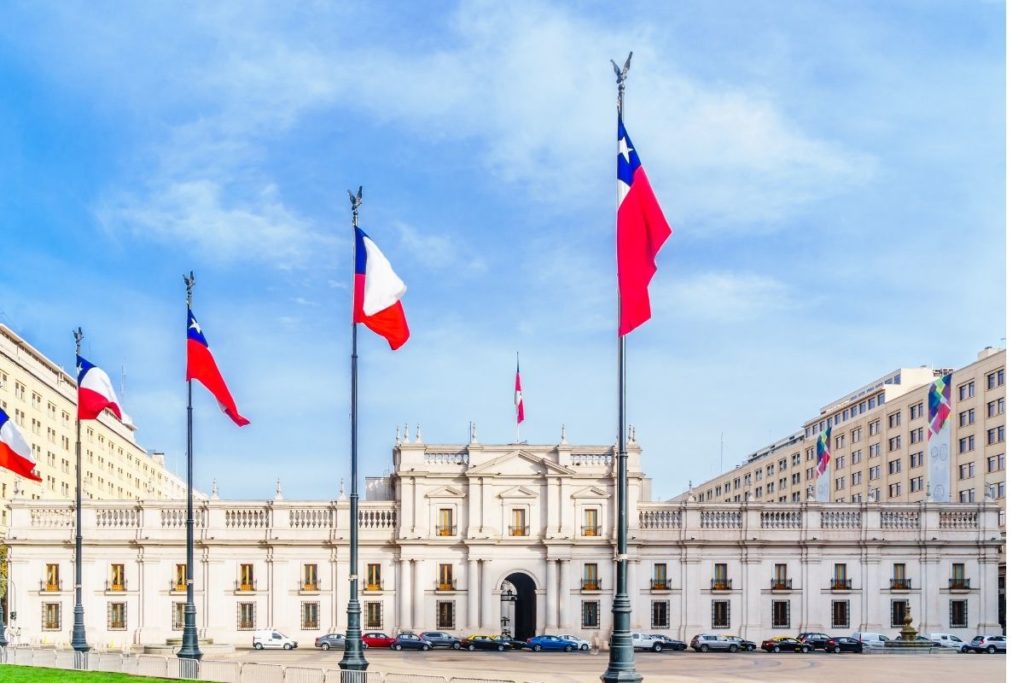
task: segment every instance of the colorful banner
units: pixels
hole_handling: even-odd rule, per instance
[[[816,444],[817,467],[816,465],[815,496],[816,500],[822,502],[831,502],[831,471],[828,467],[831,460],[831,448],[830,444],[831,424],[819,435]]]
[[[951,424],[950,417],[952,413],[951,402],[951,374],[946,374],[933,382],[928,395],[928,478],[932,500],[936,502],[950,502],[951,460]]]

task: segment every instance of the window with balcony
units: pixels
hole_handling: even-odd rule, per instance
[[[43,586],[43,590],[50,592],[61,591],[61,586],[59,565],[54,563],[50,563],[45,565],[45,577]]]
[[[599,601],[582,601],[582,617],[581,622],[582,628],[591,629],[595,629],[599,628],[600,605]]]
[[[851,590],[851,581],[848,577],[847,572],[847,565],[844,563],[835,563],[831,587],[834,590]]]
[[[655,629],[666,629],[670,628],[669,611],[669,601],[652,601],[651,606],[652,606],[651,627]]]
[[[305,563],[303,566],[302,589],[305,591],[316,591],[320,590],[320,581],[318,575],[318,565],[314,563]]]
[[[965,563],[952,563],[951,570],[951,576],[949,582],[949,588],[953,590],[966,590],[970,588],[970,581],[966,576],[965,567]]]
[[[240,631],[251,630],[255,630],[255,622],[256,602],[238,602],[236,609],[236,629]]]
[[[711,625],[713,629],[726,629],[730,628],[730,607],[731,601],[727,600],[713,600],[711,604]]]
[[[666,590],[671,587],[667,574],[667,563],[655,563],[653,566],[653,576],[651,580],[651,590]]]
[[[509,536],[526,536],[528,533],[526,522],[526,508],[514,508],[512,511],[512,523],[509,528]]]
[[[453,569],[453,565],[449,563],[443,563],[439,565],[437,590],[442,591],[455,591],[455,582]]]
[[[383,603],[379,601],[369,601],[364,603],[364,628],[371,629],[383,629]]]
[[[300,608],[301,630],[319,630],[320,626],[320,621],[319,602],[302,602]]]
[[[173,602],[171,619],[172,625],[172,630],[177,631],[183,631],[185,619],[185,602]]]
[[[437,536],[454,536],[454,517],[452,508],[440,508],[438,511]]]
[[[366,566],[366,577],[365,590],[369,592],[377,592],[381,591],[381,565],[378,563],[368,563]]]
[[[728,565],[725,563],[716,563],[714,566],[712,582],[711,583],[712,590],[731,590],[731,581],[728,577]]]
[[[772,603],[772,628],[790,628],[790,601],[786,600],[774,600]]]
[[[893,576],[892,576],[890,588],[894,590],[909,590],[911,586],[910,580],[906,574],[906,563],[894,563],[893,566]]]
[[[438,601],[436,604],[436,629],[452,629],[456,628],[455,617],[455,601]]]
[[[968,601],[963,599],[958,600],[950,600],[950,628],[968,628]]]
[[[109,602],[107,606],[107,628],[112,631],[121,630],[127,630],[127,603],[123,602]]]
[[[891,600],[891,627],[898,628],[903,626],[905,617],[908,609],[908,600]]]
[[[598,590],[601,588],[601,584],[598,574],[598,567],[597,563],[585,563],[583,567],[583,577],[581,583],[582,590]]]
[[[584,519],[581,531],[581,536],[600,536],[600,528],[598,524],[598,508],[586,508],[584,511]]]
[[[850,600],[833,600],[831,613],[832,615],[832,629],[843,629],[850,628]]]
[[[239,570],[239,579],[237,591],[255,591],[255,584],[253,564],[247,563],[241,563]]]
[[[773,574],[771,582],[771,590],[788,590],[792,588],[792,580],[788,578],[788,566],[784,563],[776,563],[773,570]]]
[[[108,588],[109,591],[114,592],[126,591],[125,580],[125,571],[124,564],[110,564],[110,582]]]
[[[172,590],[182,592],[187,590],[186,564],[175,564],[175,577],[172,586]]]
[[[57,631],[61,630],[61,603],[51,602],[49,603],[42,603],[42,630],[47,631]]]

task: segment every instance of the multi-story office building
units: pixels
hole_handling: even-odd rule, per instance
[[[42,483],[20,478],[0,467],[0,534],[1,539],[8,524],[6,508],[3,504],[14,496],[16,487],[28,499],[73,499],[75,494],[75,422],[77,391],[75,379],[7,327],[0,323],[0,406],[18,426],[31,448]],[[83,495],[87,500],[183,498],[187,489],[183,480],[167,470],[163,454],[148,452],[134,440],[134,427],[128,419],[123,423],[106,410],[98,419],[84,422],[82,426]]]
[[[880,631],[895,635],[908,609],[920,630],[970,635],[997,630],[998,509],[993,502],[954,503],[698,502],[691,497],[672,502],[651,502],[637,444],[628,443],[630,593],[633,629],[686,638],[703,631],[740,634],[753,640],[801,631]],[[609,639],[615,584],[615,489],[612,447],[571,445],[564,440],[557,445],[433,445],[404,441],[393,448],[394,475],[367,483],[373,494],[359,509],[359,585],[364,629],[389,631],[441,629],[463,634],[509,631],[521,639],[537,633],[573,633],[588,639]],[[279,628],[308,646],[320,633],[344,630],[348,597],[349,501],[343,496],[331,501],[203,501],[197,511],[195,587],[200,635],[221,643],[249,644],[253,629]],[[180,501],[90,502],[84,508],[83,596],[88,637],[97,646],[129,647],[181,636],[185,601],[184,508]],[[69,641],[72,616],[73,508],[66,503],[22,498],[11,501],[10,568],[13,625],[17,642],[63,644]]]

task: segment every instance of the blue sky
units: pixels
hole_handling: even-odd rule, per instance
[[[655,318],[629,337],[629,421],[636,424],[656,497],[666,498],[717,473],[723,432],[726,467],[794,429],[833,399],[901,365],[963,366],[985,345],[1001,345],[1005,333],[1005,7],[998,2],[765,2],[385,3],[5,3],[0,12],[0,319],[66,368],[73,366],[73,326],[85,328],[87,356],[116,375],[127,368],[125,406],[137,422],[139,441],[184,468],[184,271],[197,271],[195,310],[250,428],[237,429],[204,393],[196,393],[196,482],[203,489],[216,477],[223,497],[268,498],[279,476],[286,498],[334,497],[348,469],[348,368],[352,246],[346,189],[365,186],[361,222],[409,286],[405,302],[413,339],[397,353],[367,332],[361,332],[361,470],[368,476],[388,471],[396,424],[420,424],[426,442],[465,443],[473,419],[484,442],[514,439],[512,387],[516,351],[520,352],[527,408],[523,437],[534,443],[556,442],[563,422],[574,443],[611,443],[615,433],[615,85],[609,61],[635,51],[626,97],[626,124],[675,232],[661,253],[652,294]]]

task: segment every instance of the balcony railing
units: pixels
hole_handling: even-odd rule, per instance
[[[792,579],[784,578],[772,578],[770,584],[770,589],[773,591],[783,591],[792,590]]]
[[[602,583],[601,579],[587,578],[583,578],[581,581],[581,590],[588,591],[594,591],[601,590]]]
[[[235,592],[255,592],[257,588],[257,581],[254,579],[250,581],[244,581],[236,580],[234,583],[234,588]]]
[[[891,578],[890,581],[890,590],[911,590],[911,579],[907,578]]]
[[[970,590],[970,578],[958,577],[949,579],[949,590]]]
[[[317,578],[311,581],[303,580],[299,580],[299,588],[300,592],[317,592],[321,591],[321,580]]]
[[[456,589],[456,579],[451,580],[446,582],[440,581],[435,582],[437,592],[454,592]]]
[[[650,590],[670,590],[672,581],[671,578],[666,579],[652,578],[650,581]]]
[[[844,578],[833,578],[831,581],[831,590],[852,590],[852,579]]]
[[[437,536],[454,536],[454,525],[438,525],[436,528],[436,532]]]
[[[732,579],[722,578],[717,579],[713,578],[711,581],[711,590],[716,591],[725,591],[732,590]]]
[[[588,536],[596,537],[601,535],[601,526],[585,525],[581,526],[581,536],[587,537]]]
[[[105,583],[105,592],[126,592],[126,586],[123,581],[117,583],[107,580]]]
[[[518,526],[512,525],[508,527],[508,536],[529,536],[529,526]]]
[[[40,592],[59,592],[63,591],[63,582],[59,579],[55,582],[45,580],[40,580]]]
[[[379,582],[373,583],[364,581],[363,588],[364,592],[381,592],[382,590],[381,584]]]
[[[183,593],[187,591],[187,585],[185,581],[177,581],[176,579],[172,579],[169,583],[171,592],[179,592]]]

